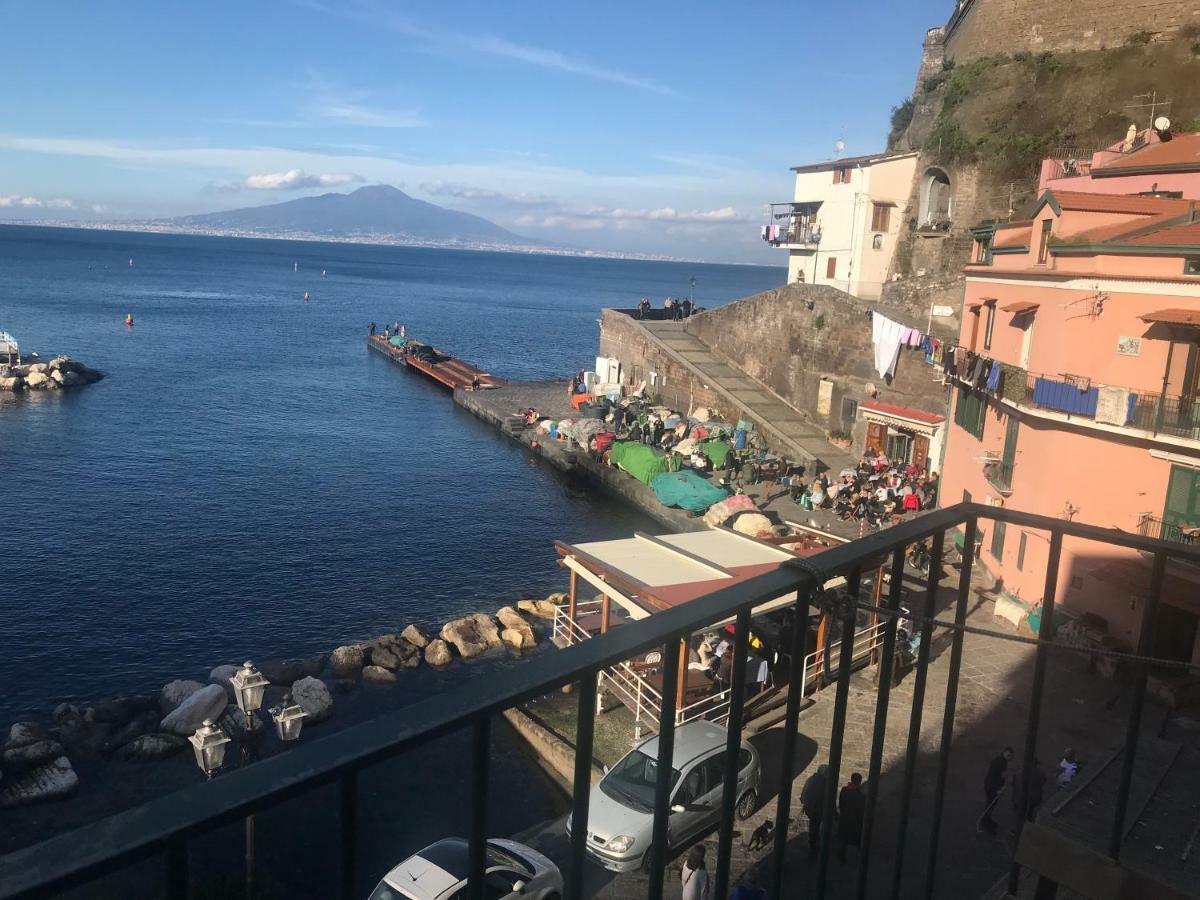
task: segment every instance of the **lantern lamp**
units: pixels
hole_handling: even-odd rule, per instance
[[[216,727],[212,719],[206,719],[203,725],[188,739],[193,747],[198,767],[211,779],[213,775],[221,766],[223,762],[227,745],[231,739],[220,729]]]
[[[254,727],[254,714],[262,707],[263,695],[269,682],[254,666],[252,662],[247,661],[242,668],[230,679],[230,683],[233,688],[236,701],[247,721],[247,726],[251,731]]]
[[[292,742],[299,738],[304,718],[308,714],[297,704],[288,704],[271,710],[271,717],[275,725],[278,736],[283,742]]]

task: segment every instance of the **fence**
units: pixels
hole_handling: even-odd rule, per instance
[[[920,646],[912,676],[912,704],[893,856],[874,860],[872,850],[891,678],[879,678],[856,896],[865,898],[871,865],[888,867],[892,898],[900,896],[904,866],[924,864],[922,896],[931,896],[943,865],[939,850],[978,521],[993,520],[1050,533],[1049,552],[1021,769],[1033,771],[1048,657],[1054,645],[1056,593],[1064,535],[1151,554],[1153,571],[1144,594],[1130,710],[1109,857],[1119,859],[1142,718],[1153,629],[1169,557],[1200,561],[1200,548],[999,508],[964,502],[785,565],[554,653],[541,655],[380,717],[0,858],[0,898],[28,898],[67,889],[157,854],[163,861],[161,897],[186,898],[188,842],[215,829],[332,782],[340,794],[339,896],[347,900],[360,896],[356,879],[358,774],[371,765],[455,731],[471,732],[468,900],[483,900],[489,779],[505,773],[489,769],[489,737],[494,715],[571,683],[579,692],[571,835],[566,875],[566,900],[582,898],[590,788],[595,696],[601,672],[661,647],[663,674],[652,839],[646,862],[651,900],[661,900],[667,856],[680,643],[683,637],[734,617],[736,622],[714,896],[728,895],[745,693],[745,677],[751,609],[795,592],[795,622],[805,622],[825,598],[824,583],[841,575],[849,581],[847,597],[824,608],[842,621],[828,760],[828,785],[839,785],[859,608],[883,614],[880,671],[893,670],[906,549],[914,542],[932,538],[931,564],[921,606],[910,618],[920,625]],[[769,879],[772,900],[783,896],[784,851],[789,837],[803,665],[809,656],[807,628],[793,629],[790,682],[783,725]],[[934,624],[951,632],[945,701],[933,789],[913,795]],[[935,619],[938,583],[945,578],[941,557],[949,532],[961,528],[963,550],[952,622]],[[813,897],[823,898],[827,891],[836,791],[827,790]],[[891,576],[888,595],[877,610],[861,598],[862,575],[888,556]],[[909,815],[915,803],[931,804],[931,832],[923,854],[906,849]],[[1029,808],[1032,778],[1017,791],[1021,809]],[[1014,863],[1011,887],[1020,873]]]

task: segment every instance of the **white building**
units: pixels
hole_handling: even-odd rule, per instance
[[[794,167],[796,176],[793,202],[770,205],[769,225],[763,226],[763,239],[789,252],[788,282],[827,284],[864,299],[877,299],[890,274],[891,261],[902,229],[907,227],[908,205],[919,153],[909,152],[853,157]]]

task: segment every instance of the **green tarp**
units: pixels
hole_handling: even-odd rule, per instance
[[[726,491],[711,484],[688,468],[679,472],[662,474],[654,478],[651,485],[660,502],[667,506],[673,506],[692,511],[703,511],[712,505],[725,499],[728,495]]]
[[[400,348],[405,346],[408,338],[397,336],[390,338],[389,342],[392,346]]]
[[[711,461],[714,468],[718,469],[724,466],[731,446],[726,442],[718,440],[708,440],[699,444],[700,451]]]
[[[610,454],[610,460],[620,468],[647,485],[657,476],[669,471],[668,463],[664,454],[648,446],[639,443],[626,441],[613,443]]]

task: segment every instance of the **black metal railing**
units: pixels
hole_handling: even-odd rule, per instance
[[[776,233],[768,232],[764,239],[773,246],[790,245],[819,245],[821,232],[818,227],[810,225],[796,225],[786,228],[782,228]]]
[[[910,813],[918,804],[932,803],[932,832],[923,857],[923,896],[931,896],[945,862],[939,858],[939,841],[953,739],[960,664],[966,627],[978,519],[999,521],[1050,533],[1041,623],[1036,640],[997,634],[997,639],[1033,641],[1036,652],[1021,771],[1033,771],[1048,656],[1053,646],[1058,571],[1064,536],[1150,553],[1155,561],[1142,608],[1138,658],[1133,659],[1135,684],[1109,857],[1118,858],[1140,729],[1153,627],[1169,556],[1200,563],[1200,548],[968,502],[937,511],[746,580],[557,652],[544,654],[385,715],[0,858],[0,899],[53,895],[156,855],[164,861],[161,897],[186,898],[189,843],[215,829],[331,783],[340,791],[339,898],[356,899],[358,776],[365,768],[451,733],[466,730],[471,734],[470,899],[484,896],[485,827],[489,781],[500,774],[489,768],[490,723],[497,713],[572,683],[578,690],[572,826],[566,877],[566,900],[582,897],[597,673],[617,663],[661,647],[664,673],[648,897],[663,897],[680,647],[683,638],[732,617],[738,622],[728,726],[731,751],[741,741],[749,616],[758,604],[796,592],[795,622],[807,622],[815,607],[841,619],[840,659],[829,744],[829,767],[814,897],[825,897],[833,837],[835,787],[840,783],[856,616],[862,607],[883,615],[886,623],[879,671],[891,673],[897,651],[897,619],[903,614],[919,625],[921,640],[916,663],[894,858],[872,859],[873,835],[879,828],[879,786],[892,678],[879,677],[856,896],[867,897],[870,865],[889,867],[892,897],[900,896],[904,865],[919,857],[904,853]],[[795,767],[802,665],[808,651],[809,629],[795,628],[792,635],[790,685],[787,697],[769,883],[771,898],[785,896],[783,879]],[[950,631],[951,651],[934,791],[915,790],[921,726],[934,627]],[[931,539],[931,562],[919,612],[900,612],[906,551],[915,541]],[[946,577],[941,559],[949,532],[962,528],[963,542],[953,622],[936,620],[938,583]],[[727,787],[722,797],[714,897],[727,897],[737,794]],[[891,554],[889,594],[878,610],[859,596],[860,575]],[[737,784],[738,753],[726,752],[724,785]],[[829,595],[822,586],[837,576],[849,580],[845,595]],[[1018,788],[1019,809],[1029,809],[1031,778]]]
[[[1160,540],[1191,545],[1200,543],[1200,528],[1194,525],[1187,525],[1176,523],[1169,523],[1160,518],[1146,513],[1140,519],[1138,529],[1140,535]]]

